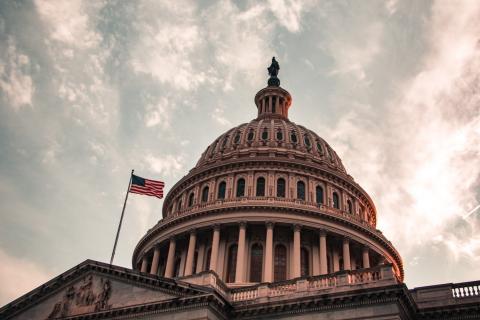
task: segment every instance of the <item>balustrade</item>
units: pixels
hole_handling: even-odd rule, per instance
[[[452,296],[455,298],[480,297],[480,281],[476,281],[474,282],[458,283],[453,285],[452,292]]]

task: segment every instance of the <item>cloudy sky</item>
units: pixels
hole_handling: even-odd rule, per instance
[[[0,1],[0,283],[0,306],[88,258],[108,262],[131,168],[143,176],[166,181],[167,189],[190,170],[207,145],[232,126],[251,120],[256,114],[253,97],[266,83],[266,69],[272,56],[279,58],[281,84],[294,96],[290,119],[317,132],[334,147],[350,174],[370,193],[378,208],[378,226],[395,245],[404,259],[408,287],[479,279],[480,264],[480,1],[297,1],[293,0],[247,1],[51,1],[8,1]],[[141,236],[161,218],[162,200],[132,194],[128,204],[115,263],[130,268],[132,250]]]

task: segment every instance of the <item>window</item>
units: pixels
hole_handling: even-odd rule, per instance
[[[256,196],[261,197],[265,196],[265,178],[261,177],[260,176],[257,180],[256,189]]]
[[[237,133],[234,138],[234,143],[237,144],[240,142],[240,138],[241,138],[240,132],[237,132]]]
[[[293,131],[292,130],[290,138],[292,143],[296,144],[297,142],[297,136],[295,132]]]
[[[201,199],[202,203],[206,202],[208,201],[209,191],[209,187],[207,186],[205,187],[204,187],[202,191],[202,195]]]
[[[182,208],[182,199],[179,199],[177,205],[177,210],[181,210]]]
[[[262,137],[261,135],[262,140],[267,140],[268,138],[268,132],[267,128],[264,128],[262,132]]]
[[[337,193],[335,191],[333,194],[333,207],[337,209],[340,209],[339,197]]]
[[[231,245],[228,251],[227,275],[226,283],[234,283],[235,281],[236,266],[237,260],[237,255],[238,247],[236,244],[232,245]]]
[[[218,199],[225,199],[226,191],[226,183],[225,181],[221,181],[218,188]]]
[[[247,139],[248,141],[252,141],[254,137],[254,132],[255,131],[251,130],[248,132]]]
[[[188,205],[189,207],[193,206],[194,202],[194,193],[192,193],[194,192],[190,193],[188,200]]]
[[[222,148],[223,150],[226,146],[229,138],[228,134],[227,137],[226,135],[222,143]]]
[[[297,184],[297,199],[301,200],[305,200],[305,183],[302,181],[298,181]]]
[[[286,280],[287,266],[287,253],[286,248],[284,245],[280,244],[275,247],[274,258],[274,281],[281,281]]]
[[[309,253],[307,249],[303,248],[301,248],[301,277],[309,276]]]
[[[277,141],[278,140],[280,141],[283,140],[283,132],[280,130],[278,130],[276,134]]]
[[[277,181],[277,197],[281,197],[284,198],[285,196],[286,186],[285,179],[281,178],[280,177]]]
[[[260,244],[256,243],[251,248],[250,270],[250,282],[261,282],[262,280],[263,255],[263,248]]]
[[[311,143],[309,138],[307,138],[309,137],[305,135],[304,138],[304,142],[308,149],[309,148],[310,150],[311,146]]]
[[[236,197],[241,197],[245,196],[245,179],[241,178],[237,180],[237,186],[236,193]]]
[[[349,214],[353,214],[353,209],[352,202],[349,200],[347,200],[348,212]]]
[[[323,204],[324,202],[324,197],[323,188],[321,186],[317,186],[316,189],[316,203],[319,204]]]
[[[322,147],[320,143],[321,142],[316,141],[318,142],[316,144],[318,153],[322,154],[323,152]]]

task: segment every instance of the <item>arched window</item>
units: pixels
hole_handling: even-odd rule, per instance
[[[234,138],[234,143],[237,144],[240,142],[240,138],[241,138],[240,132],[237,132],[237,133]]]
[[[268,138],[268,129],[266,128],[264,128],[262,132],[261,138],[263,139],[261,140],[267,140]]]
[[[311,148],[311,144],[310,140],[306,134],[304,137],[304,142],[307,148],[309,149]]]
[[[178,201],[177,206],[177,210],[181,210],[182,208],[182,200],[181,197]]]
[[[261,197],[265,196],[265,178],[263,177],[259,177],[258,179],[257,177],[256,190],[256,196]]]
[[[245,196],[245,179],[241,178],[237,180],[237,186],[236,193],[236,197],[241,197]]]
[[[296,144],[297,142],[297,136],[295,132],[293,131],[292,130],[290,137],[292,143]]]
[[[207,251],[206,255],[205,264],[204,270],[210,270],[210,266],[211,254],[211,249],[210,247]]]
[[[208,201],[209,191],[209,187],[207,186],[205,186],[202,191],[202,195],[201,199],[202,203],[203,203]]]
[[[228,251],[227,276],[226,282],[229,283],[234,283],[235,281],[236,266],[237,260],[237,255],[238,247],[236,244],[232,245],[231,245]]]
[[[221,181],[218,188],[218,194],[217,198],[220,199],[225,199],[226,191],[226,183],[225,181]]]
[[[305,183],[302,181],[298,181],[297,184],[297,199],[304,200],[305,200]]]
[[[287,253],[286,248],[284,245],[280,244],[276,245],[275,249],[274,258],[274,281],[281,281],[286,280],[287,266]]]
[[[190,193],[188,200],[188,205],[189,207],[193,206],[194,202],[194,193],[192,193],[194,192]]]
[[[248,141],[252,141],[254,138],[254,131],[252,130],[250,130],[247,135],[247,139]]]
[[[320,143],[321,142],[316,141],[318,142],[316,144],[318,153],[322,154],[323,152],[322,147]]]
[[[309,253],[307,249],[303,248],[301,248],[301,275],[302,277],[309,276],[310,272],[309,271]]]
[[[347,200],[348,213],[351,214],[353,214],[353,209],[352,202],[349,200]]]
[[[250,282],[261,282],[262,280],[263,255],[263,248],[260,244],[256,243],[251,248],[250,270]]]
[[[316,189],[316,203],[319,204],[323,204],[324,202],[324,195],[323,188],[321,186],[317,186]]]
[[[281,197],[284,198],[285,196],[286,186],[285,179],[281,178],[280,177],[277,181],[277,197]]]
[[[280,141],[283,140],[283,132],[279,129],[276,134],[276,139]]]
[[[333,194],[333,207],[337,209],[340,209],[340,205],[339,198],[338,194],[335,191]]]

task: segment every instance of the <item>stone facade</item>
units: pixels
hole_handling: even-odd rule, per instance
[[[279,86],[278,64],[273,58],[270,73],[269,86],[259,91],[255,97],[258,114],[257,119],[230,129],[219,137],[207,148],[194,168],[171,188],[164,201],[163,218],[140,240],[133,253],[131,270],[88,260],[0,309],[0,319],[260,319],[468,319],[480,319],[480,281],[458,284],[446,284],[409,290],[405,285],[402,259],[394,247],[376,227],[377,214],[373,201],[346,171],[341,160],[329,144],[313,132],[290,121],[287,114],[293,100],[290,94]]]

